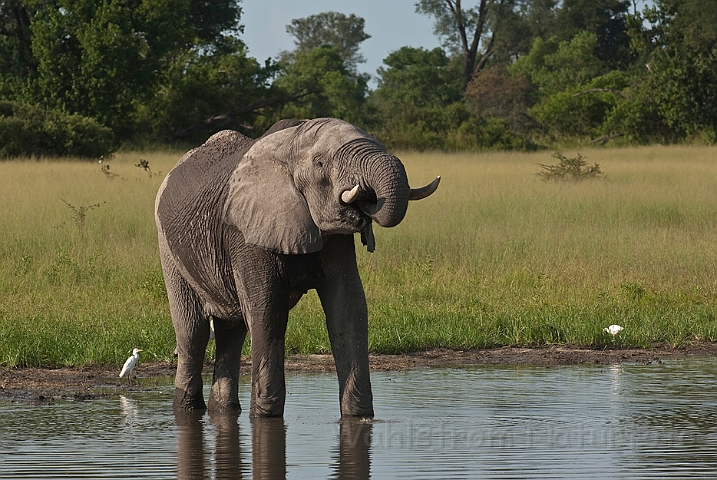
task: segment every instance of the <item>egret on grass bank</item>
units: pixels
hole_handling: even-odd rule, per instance
[[[623,330],[623,327],[618,325],[613,324],[605,328],[604,327],[604,331],[614,336],[618,333]]]

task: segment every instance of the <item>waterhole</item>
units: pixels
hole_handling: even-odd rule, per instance
[[[662,364],[552,367],[478,367],[372,373],[376,419],[372,421],[340,421],[337,382],[333,374],[288,374],[286,411],[283,419],[250,419],[245,411],[240,415],[173,415],[171,383],[151,393],[135,393],[112,399],[33,406],[21,403],[0,402],[0,478],[217,478],[370,478],[403,479],[455,478],[586,478],[633,479],[656,478],[715,478],[717,474],[717,358],[695,358]],[[242,378],[240,400],[247,409],[249,384]]]

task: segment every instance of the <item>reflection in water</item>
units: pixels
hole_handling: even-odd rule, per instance
[[[136,419],[138,410],[135,401],[123,395],[120,395],[120,413],[124,416],[127,423],[133,423]]]
[[[203,412],[189,411],[175,412],[175,419],[177,426],[177,479],[198,479],[205,478],[205,472],[208,473],[208,466],[205,457],[204,436],[203,432],[204,426],[202,420]]]
[[[177,427],[177,479],[215,478],[218,480],[250,478],[257,480],[274,480],[287,478],[286,435],[287,428],[283,418],[251,418],[251,475],[247,475],[246,469],[242,463],[242,439],[239,433],[240,427],[236,413],[221,414],[209,413],[210,423],[217,429],[214,435],[214,475],[211,468],[212,448],[207,442],[204,422],[205,418],[202,412],[178,412],[174,414]],[[370,452],[373,425],[370,421],[359,419],[342,419],[340,423],[339,444],[333,451],[332,479],[370,479]]]
[[[240,427],[237,421],[238,414],[234,412],[226,413],[213,413],[209,415],[210,424],[215,427],[214,438],[214,442],[206,442],[205,435],[204,412],[186,411],[188,412],[175,412],[175,420],[177,427],[177,479],[188,479],[215,478],[219,480],[244,478],[244,470],[242,462],[240,434]],[[212,475],[211,460],[213,455],[214,461],[214,475]]]
[[[165,391],[125,394],[119,398],[86,402],[59,401],[41,406],[0,400],[0,478],[127,478],[161,479],[168,478],[253,478],[268,479],[362,478],[421,479],[450,478],[589,478],[614,479],[717,478],[717,358],[691,359],[660,364],[542,368],[520,367],[474,367],[458,369],[431,369],[403,372],[376,372],[372,377],[378,421],[340,420],[336,400],[336,375],[287,375],[288,400],[284,419],[251,419],[246,415],[172,413],[173,388],[169,380]],[[247,404],[250,386],[240,389],[241,401]]]
[[[368,421],[362,419],[350,418],[340,420],[340,428],[338,454],[337,462],[334,465],[334,470],[332,478],[339,479],[366,479],[370,478],[370,453],[373,425]]]
[[[242,439],[239,433],[240,429],[236,413],[223,414],[209,413],[210,423],[217,429],[214,435],[214,470],[213,475],[210,461],[212,448],[206,440],[203,412],[178,412],[174,414],[177,427],[177,479],[215,478],[219,480],[230,479],[252,478],[256,480],[274,480],[287,478],[286,444],[286,425],[283,418],[251,418],[251,475],[247,474],[246,469],[242,463]],[[358,419],[345,419],[340,422],[339,444],[334,450],[332,479],[370,479],[370,456],[372,425],[369,421]]]
[[[251,418],[252,434],[252,468],[253,478],[257,480],[272,479],[286,479],[286,427],[283,418]]]
[[[243,478],[242,471],[241,451],[239,434],[240,428],[237,420],[238,412],[228,412],[224,413],[209,413],[210,423],[215,426],[216,430],[215,450],[216,454],[216,479],[239,479]]]
[[[121,424],[124,430],[131,434],[133,434],[137,429],[139,421],[138,410],[135,401],[130,398],[120,395],[120,412],[123,417]]]

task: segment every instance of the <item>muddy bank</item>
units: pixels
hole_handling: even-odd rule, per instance
[[[515,348],[509,347],[497,349],[457,351],[444,349],[436,349],[408,354],[394,355],[371,355],[371,370],[381,371],[402,370],[430,367],[458,367],[472,365],[529,365],[549,367],[563,365],[588,364],[637,363],[644,364],[695,355],[717,355],[717,344],[708,343],[676,349],[669,348],[597,350],[565,347],[529,348]],[[0,369],[0,397],[20,401],[36,403],[50,403],[59,399],[81,401],[97,398],[114,396],[127,391],[143,391],[155,389],[150,381],[128,384],[127,380],[118,378],[119,368],[95,367],[43,369],[36,368]],[[296,355],[286,358],[286,368],[287,372],[330,372],[334,370],[333,360],[330,355]],[[166,385],[167,377],[171,379],[174,375],[176,365],[167,363],[140,363],[134,373],[141,379],[159,379]],[[249,374],[251,363],[248,357],[242,364],[242,374]],[[203,373],[211,375],[212,365],[207,364]]]

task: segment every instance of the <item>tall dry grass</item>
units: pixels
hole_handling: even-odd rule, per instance
[[[180,156],[176,153],[154,154],[118,154],[109,162],[111,175],[104,174],[99,163],[83,161],[9,161],[0,163],[0,222],[3,231],[0,244],[0,365],[68,365],[121,363],[132,347],[139,346],[145,350],[144,358],[169,358],[174,344],[171,324],[168,320],[166,298],[158,257],[153,212],[154,196],[162,180],[159,171],[167,172]],[[134,165],[145,158],[157,175],[152,176]]]
[[[538,163],[555,163],[549,153],[500,153],[473,155],[407,154],[402,156],[413,185],[424,184],[437,174],[442,174],[442,185],[433,197],[410,205],[406,219],[397,228],[377,230],[377,251],[373,255],[358,253],[371,308],[371,347],[378,351],[401,351],[437,346],[461,348],[513,345],[576,344],[591,346],[671,344],[717,339],[715,304],[717,289],[717,149],[693,147],[654,147],[582,152],[590,163],[599,163],[607,178],[579,183],[540,181]],[[601,329],[614,322],[627,328],[614,339]],[[319,317],[318,302],[312,302],[305,315]]]
[[[413,186],[426,183],[439,173],[443,182],[434,196],[411,205],[403,224],[391,229],[376,229],[377,251],[369,255],[357,240],[358,257],[369,304],[371,349],[389,353],[437,346],[459,348],[511,345],[577,344],[589,346],[643,346],[717,340],[715,301],[717,297],[717,147],[650,147],[614,150],[604,149],[581,152],[590,163],[598,163],[606,176],[604,180],[569,183],[544,182],[536,176],[539,163],[554,163],[550,152],[471,154],[401,154]],[[96,163],[64,161],[12,161],[0,163],[0,273],[0,365],[120,364],[135,346],[145,349],[144,359],[170,359],[174,341],[158,258],[152,209],[155,195],[164,174],[152,176],[134,165],[145,158],[153,172],[167,172],[182,153],[121,153],[109,162],[112,179]],[[329,349],[319,302],[312,292],[292,312],[286,346],[290,352],[321,352]],[[601,329],[614,322],[626,328],[614,338]],[[78,212],[85,210],[82,229],[78,223]]]

